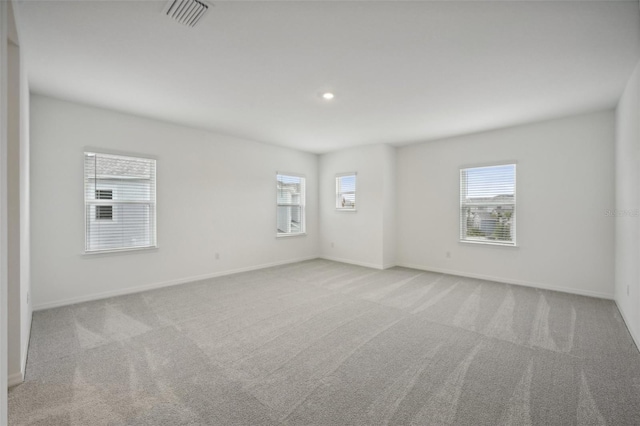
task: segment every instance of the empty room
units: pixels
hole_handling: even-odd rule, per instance
[[[640,425],[640,113],[640,1],[428,1],[2,0],[0,14],[0,425]]]

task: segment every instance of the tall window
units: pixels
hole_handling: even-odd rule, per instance
[[[344,174],[336,175],[336,209],[341,210],[356,210],[356,173],[348,173]]]
[[[277,235],[282,236],[301,235],[305,233],[305,178],[301,176],[291,175],[277,174]]]
[[[484,167],[466,168],[460,170],[460,241],[507,245],[516,245],[516,164],[508,164]]]
[[[85,252],[109,251],[156,247],[156,161],[152,159],[90,152],[85,152],[84,157],[85,215]]]

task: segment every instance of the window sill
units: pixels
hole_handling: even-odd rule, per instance
[[[477,240],[479,241],[467,240],[459,240],[459,243],[465,244],[476,245],[492,246],[497,247],[518,248],[519,246],[517,244],[511,243],[504,243],[488,241],[483,241]]]
[[[287,233],[278,233],[276,236],[276,238],[285,238],[302,236],[306,236],[308,234],[305,232],[303,233],[293,233],[295,234]]]
[[[133,248],[113,249],[104,250],[86,251],[81,254],[87,257],[92,257],[102,255],[128,254],[133,252],[150,251],[154,251],[158,250],[158,246],[151,246],[149,247],[139,247]]]

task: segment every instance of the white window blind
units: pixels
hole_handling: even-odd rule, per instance
[[[280,174],[278,172],[277,177],[277,236],[301,235],[305,233],[305,178],[301,176]]]
[[[516,241],[516,164],[511,164],[470,168],[460,169],[460,241],[507,245],[515,245]]]
[[[356,180],[357,176],[356,173],[347,173],[345,174],[340,174],[336,176],[336,209],[341,210],[356,210]]]
[[[156,247],[156,161],[152,159],[90,152],[85,152],[84,157],[85,217],[85,252],[109,251]]]

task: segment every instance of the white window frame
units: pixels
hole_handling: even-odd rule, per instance
[[[517,247],[516,233],[517,207],[516,195],[517,191],[517,166],[516,162],[507,162],[503,163],[495,163],[487,165],[462,167],[460,169],[460,189],[459,198],[460,202],[459,215],[460,230],[459,241],[465,243],[513,247]],[[490,200],[472,201],[468,201],[467,193],[468,189],[466,175],[469,170],[487,169],[506,166],[513,166],[513,196],[511,201],[503,199],[494,201]],[[473,237],[467,235],[468,225],[467,209],[475,207],[496,208],[505,206],[511,206],[511,216],[505,219],[509,222],[509,228],[511,240],[506,240],[492,239],[486,236],[481,236]]]
[[[301,174],[285,172],[276,172],[276,235],[278,238],[283,237],[293,237],[306,235],[306,176]],[[281,203],[280,200],[278,190],[278,183],[280,176],[292,177],[301,179],[301,190],[299,203]],[[299,223],[300,225],[300,232],[279,232],[278,213],[280,207],[300,207],[300,211],[301,219]]]
[[[346,173],[341,173],[336,175],[335,180],[336,189],[335,202],[335,207],[337,211],[356,212],[357,210],[357,172],[348,172]],[[340,192],[341,186],[341,179],[347,177],[354,177],[354,187],[353,191],[345,192]],[[352,207],[345,207],[341,205],[341,201],[343,197],[343,194],[350,194],[353,193],[354,203]]]
[[[111,188],[113,199],[107,199],[87,198],[88,193],[87,189],[86,168],[83,173],[84,189],[84,223],[85,227],[84,238],[84,254],[88,255],[146,250],[158,248],[157,231],[157,159],[152,156],[135,154],[123,152],[114,152],[86,147],[83,156],[83,163],[88,155],[130,158],[136,158],[154,162],[154,176],[152,188],[152,201],[140,201],[120,200],[116,199],[116,190]],[[112,219],[93,219],[99,221],[116,221],[117,209],[114,207],[119,204],[145,204],[149,206],[151,216],[149,229],[151,244],[143,246],[139,246],[101,249],[89,249],[89,225],[87,212],[90,205],[112,205]],[[94,194],[99,189],[94,186]],[[87,166],[84,163],[83,168]]]

